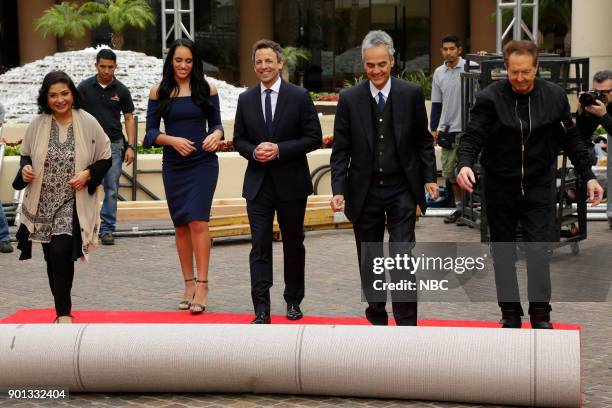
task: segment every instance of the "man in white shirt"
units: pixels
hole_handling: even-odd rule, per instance
[[[428,130],[423,91],[419,86],[391,77],[394,61],[394,48],[392,38],[384,31],[370,31],[362,41],[362,59],[368,80],[341,92],[334,124],[334,143],[330,160],[333,196],[331,206],[334,211],[344,211],[353,225],[361,274],[362,286],[368,306],[365,312],[367,319],[374,325],[387,325],[386,292],[378,293],[373,286],[375,278],[367,266],[371,252],[381,252],[386,224],[388,226],[389,242],[403,244],[415,242],[414,230],[418,205],[422,211],[426,211],[425,189],[434,200],[438,195],[433,137]],[[402,299],[392,296],[393,314],[397,325],[417,325],[417,303],[415,297],[409,294]],[[362,249],[362,244],[375,243],[372,251]],[[392,273],[390,278],[396,281]]]
[[[233,140],[236,150],[249,161],[244,180],[243,196],[247,201],[247,209],[252,239],[252,248],[250,255],[251,292],[255,315],[254,324],[270,324],[270,299],[269,290],[273,283],[272,268],[272,246],[274,213],[276,213],[283,240],[286,317],[292,321],[304,317],[299,307],[304,295],[305,253],[303,227],[307,198],[313,191],[306,154],[320,147],[322,142],[322,131],[316,110],[307,90],[280,79],[283,62],[281,55],[282,49],[277,43],[269,40],[260,40],[253,45],[253,58],[254,70],[260,82],[239,96],[236,114]]]
[[[461,133],[461,73],[464,69],[465,61],[461,56],[463,50],[460,39],[456,34],[447,34],[442,41],[441,52],[445,62],[435,70],[433,76],[431,97],[432,105],[430,123],[430,128],[437,143],[441,148],[442,175],[446,180],[446,184],[451,187],[454,200],[457,211],[444,218],[444,223],[452,223],[456,222],[460,214],[459,210],[461,198],[461,190],[457,184],[455,174],[457,159],[457,150]]]

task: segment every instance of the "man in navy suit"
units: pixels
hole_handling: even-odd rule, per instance
[[[251,291],[255,314],[254,324],[270,324],[270,300],[269,289],[273,285],[272,256],[273,221],[276,213],[283,241],[285,291],[284,296],[287,306],[287,319],[296,320],[304,317],[299,307],[304,295],[305,253],[303,227],[307,198],[313,191],[306,154],[320,147],[322,142],[322,133],[317,113],[306,89],[291,84],[279,78],[284,64],[281,55],[282,49],[277,43],[265,39],[256,42],[253,47],[254,70],[260,82],[239,96],[236,114],[233,140],[236,150],[249,161],[244,179],[243,196],[247,201],[247,208],[252,238],[252,248],[250,254]]]
[[[420,86],[390,77],[394,62],[394,51],[392,38],[384,31],[371,31],[364,39],[362,45],[362,57],[368,80],[342,92],[339,100],[334,126],[334,141],[331,161],[333,198],[331,204],[333,211],[341,211],[346,203],[344,210],[346,215],[353,224],[362,279],[362,287],[368,301],[366,316],[371,323],[377,325],[388,325],[388,317],[385,308],[386,301],[378,296],[372,296],[372,270],[368,271],[361,259],[368,256],[363,253],[362,243],[382,243],[386,223],[389,231],[389,241],[395,243],[411,243],[415,241],[414,233],[417,204],[424,213],[426,208],[425,189],[434,200],[438,195],[433,137],[428,130],[423,91]],[[417,325],[417,304],[412,295],[401,301],[392,301],[393,313],[397,325]],[[382,248],[375,248],[370,251],[382,252]]]

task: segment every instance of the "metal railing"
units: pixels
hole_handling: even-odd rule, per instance
[[[161,200],[158,196],[138,181],[138,174],[161,174],[162,170],[138,170],[138,152],[136,147],[134,150],[134,159],[131,168],[131,174],[123,170],[121,173],[124,178],[127,179],[128,183],[120,183],[120,188],[129,188],[131,192],[131,201],[137,201],[137,193],[139,189],[154,200]],[[138,117],[134,115],[135,127],[135,145],[137,145],[138,137]],[[120,193],[117,198],[121,201],[127,201]]]

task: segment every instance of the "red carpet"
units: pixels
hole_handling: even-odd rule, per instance
[[[192,315],[188,312],[130,311],[73,311],[74,323],[98,323],[185,324],[249,324],[254,315],[248,314],[206,313],[199,315]],[[353,325],[370,325],[366,318],[347,317],[332,317],[306,316],[302,319],[297,321],[291,321],[282,316],[272,316],[272,324]],[[0,320],[0,324],[32,324],[51,323],[55,317],[55,309],[25,309],[17,312]],[[501,326],[496,322],[449,320],[419,320],[418,324],[422,326],[498,328]],[[574,324],[554,323],[554,329],[571,330],[581,330],[580,326]],[[529,324],[524,322],[523,327],[528,328]]]

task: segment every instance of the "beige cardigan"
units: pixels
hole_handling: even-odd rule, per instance
[[[21,220],[30,233],[34,233],[34,222],[27,217],[26,213],[37,214],[44,172],[44,164],[47,156],[48,146],[51,130],[52,114],[41,114],[32,121],[26,130],[21,149],[21,154],[31,158],[33,171],[40,171],[39,177],[28,184],[25,190]],[[72,111],[72,121],[75,144],[75,175],[84,170],[89,166],[99,160],[111,158],[110,140],[94,117],[85,111],[81,109]],[[76,209],[81,231],[83,246],[83,254],[87,255],[89,250],[97,245],[98,237],[100,204],[102,199],[103,190],[99,186],[94,194],[89,194],[88,189],[84,188],[76,192]]]

